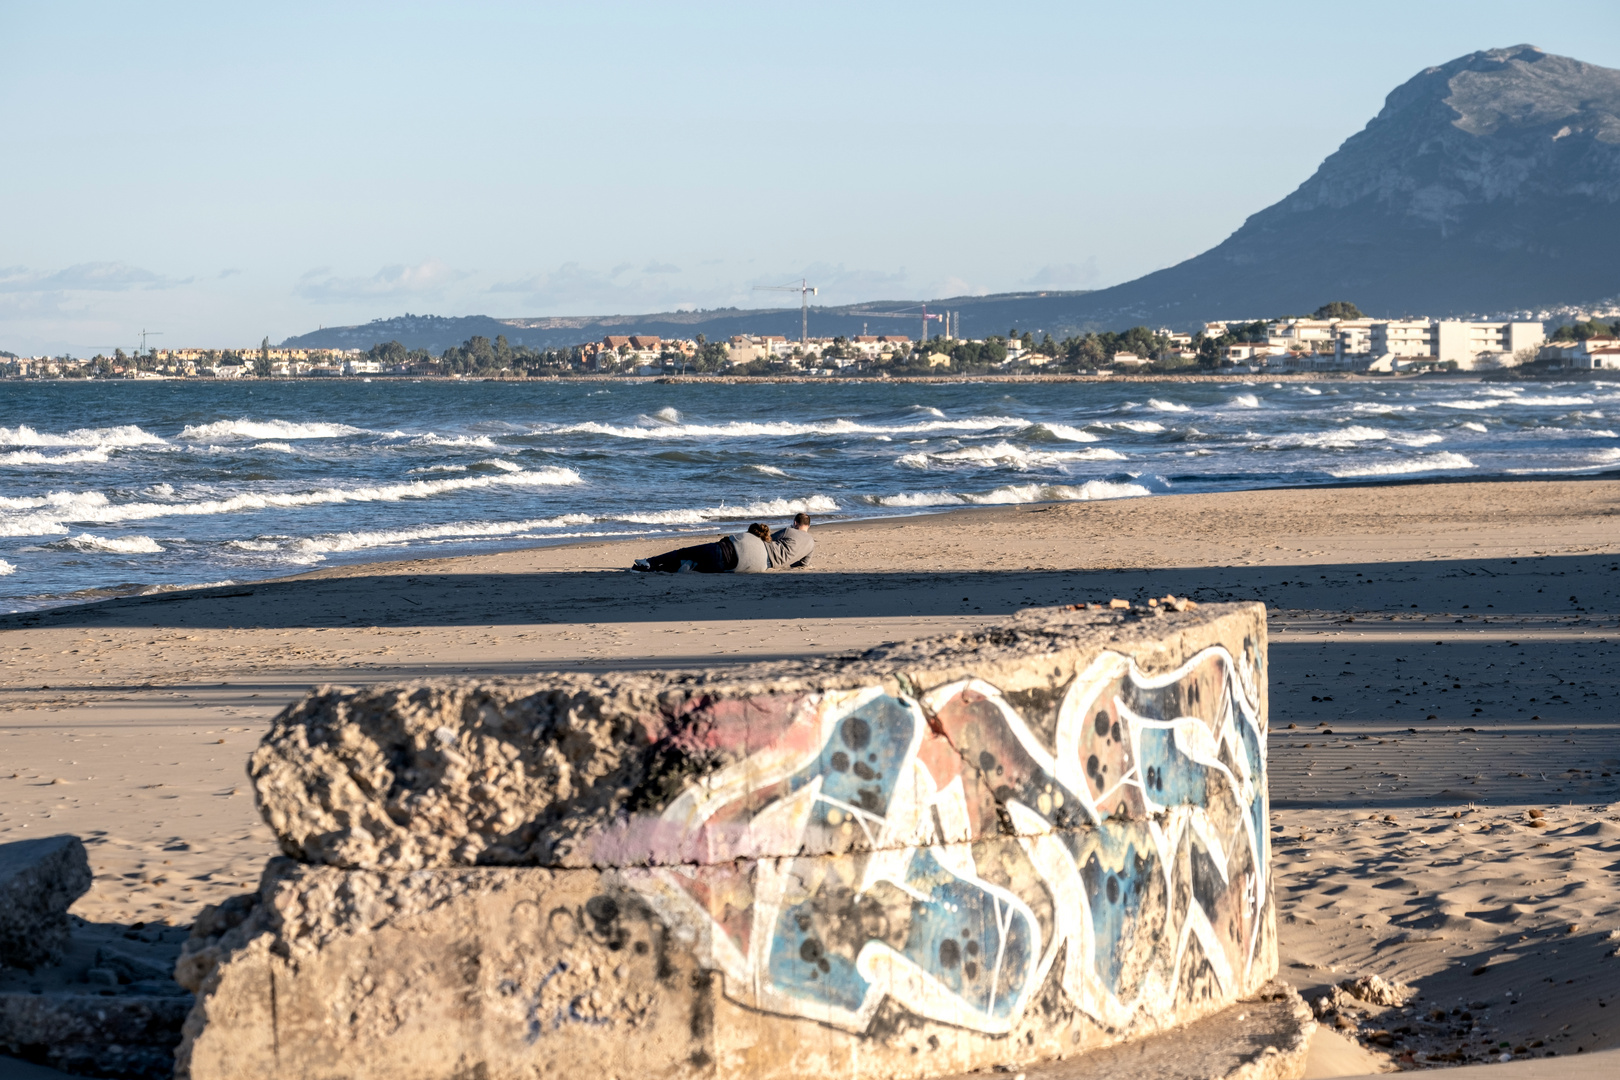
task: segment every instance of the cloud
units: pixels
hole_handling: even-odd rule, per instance
[[[435,259],[429,259],[413,266],[399,265],[385,266],[372,276],[345,278],[333,276],[329,267],[318,267],[303,274],[294,289],[294,294],[304,299],[322,303],[384,298],[431,298],[441,295],[444,288],[471,276]]]
[[[655,260],[647,264],[643,269],[643,273],[648,274],[677,274],[682,272],[680,267],[669,263],[659,262]]]
[[[221,270],[217,277],[222,280],[233,276],[240,275],[243,271],[239,268],[232,267]]]
[[[1097,288],[1101,283],[1101,276],[1095,256],[1089,256],[1083,263],[1048,264],[1020,283],[1023,287],[1037,289],[1078,289]]]
[[[21,293],[116,292],[140,289],[165,289],[191,283],[192,279],[178,280],[165,277],[154,272],[120,262],[87,262],[73,265],[53,273],[34,272],[20,266],[0,269],[0,293]]]

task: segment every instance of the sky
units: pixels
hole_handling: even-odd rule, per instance
[[[1415,0],[1330,4],[1249,0],[1117,3],[567,3],[96,3],[0,1],[0,351],[80,356],[138,344],[230,348],[400,314],[544,316],[795,305],[798,297],[755,288],[807,279],[824,303],[1109,286],[1177,262],[1219,243],[1249,215],[1287,194],[1378,111],[1387,92],[1423,69],[1478,49],[1523,44],[1620,68],[1620,3]]]

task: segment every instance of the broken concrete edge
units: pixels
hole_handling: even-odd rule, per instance
[[[0,845],[0,964],[29,969],[60,959],[72,931],[67,909],[91,888],[92,880],[86,849],[78,836],[64,834],[55,836],[10,842]]]
[[[885,646],[854,657],[752,665],[743,671],[625,672],[599,676],[559,674],[523,680],[433,680],[365,690],[326,687],[283,712],[251,759],[250,775],[261,812],[289,858],[356,869],[478,865],[597,866],[698,863],[796,854],[753,829],[711,820],[701,830],[668,818],[672,803],[701,799],[716,782],[741,794],[757,771],[797,752],[794,739],[830,740],[829,726],[873,696],[907,712],[916,737],[944,735],[965,782],[993,793],[1000,786],[950,738],[940,714],[952,700],[990,695],[1026,744],[1039,734],[1050,797],[1064,802],[1039,814],[1053,825],[1093,825],[1133,807],[1099,806],[1103,774],[1085,775],[1086,714],[1083,690],[1107,707],[1104,691],[1121,681],[1143,691],[1211,645],[1210,672],[1182,672],[1172,681],[1243,699],[1249,719],[1247,754],[1257,773],[1262,765],[1265,703],[1264,608],[1257,604],[1227,604],[1156,615],[1034,610],[982,631]],[[811,854],[874,846],[868,830],[809,836]],[[832,746],[827,764],[860,771],[867,766]],[[999,824],[1010,835],[1032,823],[1029,816]],[[1027,805],[1038,808],[1044,793],[1031,790]]]

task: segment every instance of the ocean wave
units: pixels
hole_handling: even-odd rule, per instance
[[[1260,408],[1260,402],[1257,396],[1253,394],[1237,394],[1231,400],[1231,404],[1241,407],[1250,408]]]
[[[893,495],[867,497],[870,504],[892,508],[921,507],[960,505],[1008,505],[1047,501],[1086,501],[1145,496],[1151,494],[1149,489],[1139,484],[1092,480],[1080,485],[1055,485],[1045,484],[1007,485],[984,493],[938,491],[900,493]]]
[[[1039,429],[1043,429],[1057,439],[1074,442],[1097,442],[1098,437],[1079,428],[1056,423],[1047,422],[1035,426]]]
[[[1385,403],[1367,402],[1357,402],[1350,407],[1350,411],[1356,413],[1386,414],[1406,412],[1415,412],[1418,407],[1411,405],[1401,405]]]
[[[87,428],[75,429],[60,435],[40,432],[26,424],[15,428],[0,427],[0,446],[37,447],[93,447],[99,449],[153,445],[165,445],[165,440],[149,433],[134,424],[104,428]]]
[[[307,538],[297,538],[274,544],[274,548],[294,551],[301,554],[327,554],[401,545],[424,540],[453,540],[470,542],[569,526],[594,524],[595,518],[584,514],[569,514],[545,519],[531,519],[513,522],[455,522],[438,525],[426,525],[408,529],[359,531],[326,534]],[[272,548],[261,547],[256,550],[268,550]]]
[[[1488,429],[1485,425],[1472,421],[1468,421],[1458,425],[1462,428],[1480,433],[1487,433]]]
[[[1254,444],[1253,449],[1338,448],[1348,448],[1363,442],[1382,440],[1388,438],[1388,432],[1383,429],[1367,427],[1360,425],[1349,425],[1336,430],[1314,433],[1285,434],[1264,439]],[[1252,438],[1261,439],[1259,435],[1251,432],[1247,435]]]
[[[1107,428],[1120,428],[1137,433],[1149,434],[1162,432],[1166,430],[1163,425],[1153,421],[1119,420],[1096,425]]]
[[[292,440],[336,438],[365,433],[365,429],[339,423],[312,422],[302,423],[276,419],[259,421],[242,418],[185,427],[178,437],[192,441],[205,441],[239,439],[272,440]]]
[[[633,439],[776,437],[810,435],[874,435],[878,437],[941,431],[976,431],[1028,426],[1028,422],[1018,417],[984,416],[950,420],[935,420],[889,425],[865,424],[842,419],[816,423],[781,421],[732,421],[720,424],[668,424],[660,426],[622,425],[590,422],[538,428],[535,434],[594,434]]]
[[[744,505],[677,509],[646,514],[605,514],[602,518],[637,524],[673,525],[678,524],[697,524],[714,521],[739,521],[745,519],[779,518],[798,513],[833,513],[839,510],[838,502],[826,496],[816,495],[803,499],[778,499],[758,501]]]
[[[1511,399],[1507,403],[1517,405],[1531,405],[1549,407],[1563,407],[1579,405],[1594,404],[1594,399],[1590,397],[1554,396],[1537,397],[1529,396],[1521,396]]]
[[[486,449],[500,449],[489,436],[481,435],[441,436],[430,432],[410,439],[407,445],[418,446],[471,447]]]
[[[64,524],[74,522],[103,524],[175,516],[207,516],[251,510],[359,502],[382,502],[429,497],[450,492],[503,485],[522,486],[551,486],[580,484],[582,480],[574,469],[551,467],[541,470],[350,488],[329,488],[300,492],[247,492],[226,498],[184,503],[113,503],[101,492],[68,493],[56,492],[42,498],[14,500],[0,499],[0,508],[33,509],[32,513],[0,518],[0,536],[27,536],[50,535],[67,531]]]
[[[523,467],[510,461],[499,458],[481,459],[477,464],[489,466],[508,473],[517,473],[523,471]]]
[[[68,451],[54,456],[35,450],[19,450],[0,455],[0,465],[22,465],[26,464],[57,465],[80,463],[105,463],[110,459],[105,451],[97,449]]]
[[[1296,388],[1299,392],[1309,396],[1321,396],[1324,391],[1307,385],[1303,385]]]
[[[1074,461],[1125,460],[1127,456],[1111,449],[1099,447],[1076,451],[1053,451],[1031,450],[1003,441],[988,445],[976,445],[940,452],[920,452],[905,455],[897,459],[898,463],[917,468],[928,468],[937,464],[949,466],[962,464],[989,467],[1008,467],[1018,469],[1046,467]]]
[[[1595,463],[1604,464],[1620,462],[1620,448],[1606,448],[1597,451],[1590,455],[1589,460]]]
[[[15,573],[17,569],[15,565],[3,559],[0,559],[0,576],[5,576]]]
[[[1498,407],[1503,404],[1510,403],[1507,399],[1489,399],[1467,398],[1447,401],[1441,401],[1434,403],[1441,407],[1462,410],[1484,410]]]
[[[468,466],[464,464],[437,464],[429,466],[414,468],[407,471],[407,475],[446,472],[460,473],[468,471]]]
[[[1458,453],[1443,452],[1396,460],[1377,462],[1362,466],[1330,471],[1330,475],[1339,478],[1385,476],[1458,469],[1468,469],[1476,467],[1472,461]]]
[[[1172,412],[1191,412],[1190,406],[1155,398],[1150,398],[1148,402],[1149,407],[1159,411]]]
[[[1419,447],[1439,442],[1444,440],[1444,436],[1437,433],[1425,433],[1420,435],[1395,437],[1394,440],[1404,445],[1412,447]]]
[[[96,552],[126,554],[162,553],[166,550],[150,537],[143,536],[123,537],[100,537],[85,532],[44,546],[52,549],[82,552]]]
[[[749,467],[755,470],[766,475],[781,477],[786,477],[787,473],[783,470],[774,466],[759,464],[754,464]]]
[[[265,450],[286,453],[291,453],[295,452],[295,448],[290,444],[286,442],[272,441],[267,441],[254,444],[250,449],[257,450]]]
[[[941,410],[934,407],[918,405],[913,405],[911,410],[924,413],[937,418],[944,419],[947,415]]]

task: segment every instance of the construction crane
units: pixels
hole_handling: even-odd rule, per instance
[[[921,314],[913,312],[870,312],[864,311],[857,313],[863,318],[871,317],[886,318],[921,319],[921,340],[925,342],[928,338],[928,321],[933,320],[940,321],[947,329],[946,336],[949,336],[948,327],[948,313],[943,314],[937,313],[929,314],[925,302],[921,306]]]
[[[806,279],[801,279],[800,285],[766,286],[754,286],[755,291],[773,291],[796,292],[801,295],[801,347],[807,347],[808,339],[807,331],[808,319],[808,296],[818,294],[818,289],[814,287],[808,287]]]
[[[147,338],[150,336],[162,336],[162,332],[158,332],[148,331],[144,329],[140,333],[141,339],[140,354],[146,353],[147,349]]]

